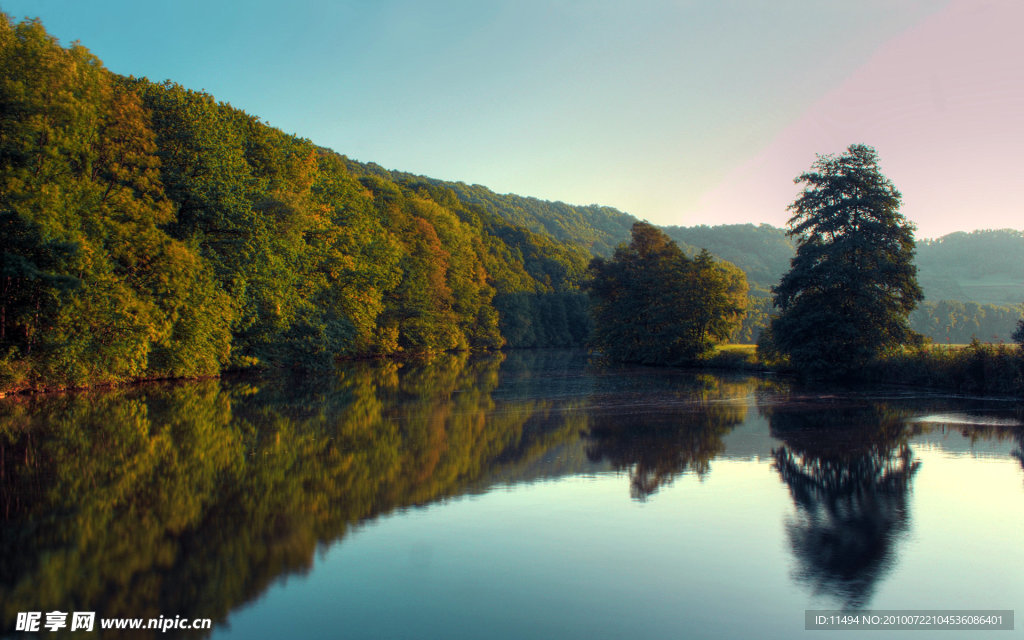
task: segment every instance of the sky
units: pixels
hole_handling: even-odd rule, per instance
[[[358,160],[440,179],[482,184],[496,191],[580,204],[607,204],[662,226],[753,222],[785,225],[788,205],[800,191],[793,179],[811,166],[818,154],[840,153],[852,143],[871,144],[879,153],[882,169],[904,195],[903,211],[924,238],[981,228],[1024,228],[1019,201],[1024,188],[1024,164],[1018,156],[1024,137],[1024,40],[1016,32],[1024,21],[1024,2],[1013,0],[464,0],[240,1],[0,0],[0,9],[13,18],[37,17],[64,46],[78,39],[112,71],[203,90],[273,125]]]

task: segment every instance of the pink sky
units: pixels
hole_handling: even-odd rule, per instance
[[[785,209],[799,191],[791,180],[810,166],[817,153],[840,153],[851,143],[865,143],[877,148],[884,171],[904,194],[904,214],[918,226],[918,237],[934,237],[958,230],[982,228],[1023,228],[1020,203],[1024,195],[1024,163],[1021,158],[1024,135],[1024,39],[1019,32],[1024,22],[1024,3],[1017,0],[991,1],[959,0],[888,42],[867,62],[790,124],[765,148],[729,174],[718,186],[703,195],[696,209],[685,214],[683,224],[716,224],[754,221],[782,225],[788,217]]]

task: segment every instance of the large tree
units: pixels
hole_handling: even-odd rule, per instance
[[[789,271],[773,290],[775,305],[781,313],[771,324],[768,339],[773,348],[786,355],[797,369],[812,376],[844,376],[887,349],[917,339],[906,318],[923,296],[915,276],[913,227],[900,212],[901,194],[881,171],[875,149],[864,145],[851,145],[844,154],[819,156],[811,169],[794,180],[804,188],[790,207],[789,234],[795,241],[796,251]]]
[[[694,360],[728,337],[739,324],[747,304],[747,283],[742,271],[730,264],[716,262],[705,250],[692,260],[664,233],[650,224],[639,222],[633,225],[631,244],[619,246],[610,260],[598,257],[591,262],[589,288],[594,319],[593,344],[613,360],[651,364],[680,364]]]

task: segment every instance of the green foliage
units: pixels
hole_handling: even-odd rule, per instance
[[[363,166],[275,129],[205,93],[111,74],[83,47],[61,48],[37,21],[14,25],[4,16],[0,23],[0,105],[0,390],[85,385],[154,377],[212,375],[228,367],[267,366],[325,370],[340,358],[498,348],[509,342],[502,332],[529,323],[515,343],[536,346],[582,345],[588,332],[579,287],[590,255],[584,250],[515,225],[486,197],[470,197],[441,183]],[[567,215],[576,209],[552,205]]]
[[[701,368],[747,371],[767,371],[766,365],[759,360],[756,345],[752,344],[723,344],[718,346],[700,360]]]
[[[712,255],[736,265],[744,271],[752,289],[767,293],[781,278],[788,268],[794,253],[793,243],[784,230],[768,225],[737,224],[731,225],[680,227],[674,226],[664,227],[663,231],[687,251],[695,252],[694,247],[705,247]]]
[[[740,326],[730,337],[730,342],[742,344],[757,344],[763,331],[770,323],[773,310],[773,301],[770,296],[758,295],[750,295],[747,309]]]
[[[1021,316],[1022,310],[1020,306],[1013,307],[944,300],[936,302],[924,301],[909,316],[910,328],[939,343],[965,344],[976,338],[980,340],[994,343],[1010,341],[1016,324]]]
[[[5,16],[0,21],[0,57],[6,70],[0,82],[0,101],[4,106],[0,120],[0,228],[4,235],[0,292],[0,351],[9,365],[2,386],[12,388],[40,384],[62,386],[111,382],[146,376],[215,374],[226,360],[229,344],[223,294],[213,289],[207,269],[187,246],[171,237],[161,228],[173,219],[173,203],[167,199],[159,178],[155,144],[146,112],[135,95],[126,89],[83,47],[60,48],[37,21],[12,25]]]
[[[501,332],[510,348],[577,347],[584,345],[591,335],[592,325],[590,314],[590,301],[586,294],[578,291],[548,293],[519,292],[500,295],[495,298],[494,305],[501,319]]]
[[[370,174],[400,183],[416,182],[441,187],[449,191],[454,199],[483,213],[505,220],[513,226],[551,237],[563,243],[583,248],[587,253],[608,256],[619,243],[629,236],[631,225],[637,221],[634,217],[610,207],[595,205],[579,206],[510,194],[499,195],[481,185],[469,185],[459,182],[448,182],[385,169],[375,164],[362,164],[350,161],[354,172]]]
[[[728,337],[738,326],[747,302],[747,284],[742,272],[734,266],[715,262],[705,250],[694,259],[688,258],[670,238],[649,223],[635,223],[632,242],[619,247],[611,259],[596,258],[591,262],[589,287],[594,317],[594,345],[612,360],[650,364],[677,364],[691,362]]]
[[[762,343],[785,355],[799,372],[813,376],[842,376],[854,371],[883,351],[916,339],[906,320],[922,296],[915,277],[913,228],[899,212],[901,197],[890,180],[881,173],[874,149],[863,145],[853,145],[841,156],[819,156],[811,170],[795,180],[805,185],[801,194],[790,206],[789,234],[796,240],[796,253],[790,270],[774,290],[774,303],[779,311]]]
[[[948,347],[937,345],[928,345],[900,350],[880,357],[870,363],[861,374],[863,378],[873,381],[948,389],[963,393],[991,393],[1017,395],[1024,395],[1024,350],[1018,345],[990,345],[974,340],[966,347]]]

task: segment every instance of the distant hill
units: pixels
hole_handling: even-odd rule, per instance
[[[752,224],[735,224],[731,225],[684,227],[674,226],[664,227],[665,232],[683,248],[690,253],[705,248],[713,254],[738,266],[746,273],[753,293],[767,294],[789,268],[789,263],[794,254],[793,244],[783,229],[764,224],[756,226]]]
[[[1024,304],[1024,231],[1004,229],[954,233],[935,239],[918,240],[916,259],[919,279],[927,300],[935,302],[944,300],[1006,306]],[[737,265],[745,271],[752,286],[768,291],[789,267],[789,261],[793,254],[793,245],[783,229],[763,224],[734,225],[683,227],[665,227],[665,231],[685,249],[706,248],[715,255]]]
[[[919,279],[928,300],[951,300],[1006,305],[1015,305],[1024,302],[1024,232],[1010,229],[953,233],[934,240],[918,241],[917,260],[919,268]]]

